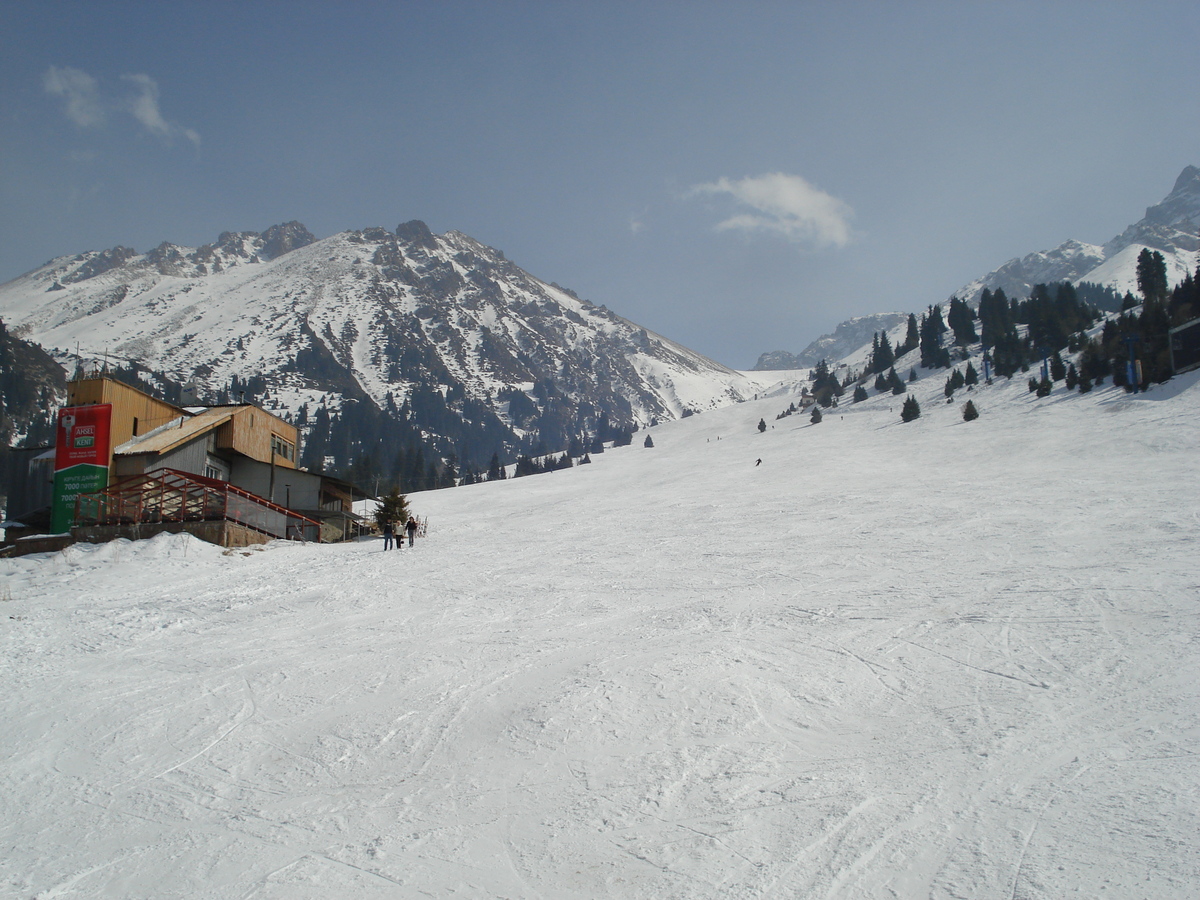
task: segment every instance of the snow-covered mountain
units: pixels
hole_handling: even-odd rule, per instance
[[[642,425],[740,401],[757,387],[744,376],[518,268],[500,252],[456,231],[436,236],[420,221],[411,221],[392,231],[381,228],[344,232],[319,241],[296,221],[263,232],[223,233],[215,243],[192,249],[165,243],[144,255],[123,247],[59,258],[0,287],[0,314],[18,334],[54,350],[63,361],[78,349],[84,357],[132,360],[213,394],[231,382],[261,376],[275,402],[285,409],[324,403],[333,409],[348,400],[366,401],[381,409],[399,410],[418,387],[439,392],[459,422],[486,415],[512,429],[513,440],[543,439],[552,450],[566,435],[593,431],[601,421],[620,426]],[[512,403],[514,387],[531,402]],[[434,435],[440,427],[430,420],[421,426]],[[454,406],[472,400],[472,410]]]
[[[833,334],[825,335],[812,342],[798,356],[782,351],[775,351],[761,354],[754,370],[797,369],[814,367],[823,359],[832,361],[841,360],[853,354],[865,345],[870,345],[873,336],[880,331],[889,332],[906,323],[907,313],[884,313],[875,315],[856,317],[839,324]]]
[[[1144,217],[1102,246],[1069,240],[1051,250],[1031,253],[1021,258],[1014,258],[990,273],[963,286],[953,295],[974,305],[985,288],[994,291],[1001,288],[1011,298],[1027,298],[1035,285],[1066,281],[1093,283],[1123,292],[1138,292],[1136,270],[1138,256],[1145,247],[1163,253],[1169,284],[1174,285],[1196,270],[1200,245],[1200,168],[1189,166],[1182,171],[1170,193],[1158,204],[1147,209]],[[894,334],[905,317],[896,313],[854,318],[840,324],[832,334],[822,335],[796,355],[778,349],[761,355],[756,369],[814,367],[820,360],[843,361],[860,353],[880,330]]]
[[[1136,264],[1138,255],[1146,248],[1161,252],[1165,259],[1169,284],[1175,284],[1196,268],[1200,239],[1200,168],[1189,166],[1182,171],[1170,193],[1159,204],[1147,208],[1145,216],[1102,246],[1069,240],[1052,250],[1033,253],[1018,259],[1012,259],[996,270],[962,287],[955,295],[974,304],[984,289],[1003,289],[1009,297],[1025,298],[1037,283],[1047,284],[1064,281],[1093,283],[1112,288],[1120,293],[1137,292]]]

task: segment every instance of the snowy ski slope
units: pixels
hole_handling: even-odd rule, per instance
[[[381,540],[341,546],[275,545],[231,554],[182,536],[0,562],[0,759],[0,895],[9,897],[364,898],[1184,898],[1200,892],[1200,556],[1200,390],[1195,373],[1133,398],[1110,387],[1037,401],[1019,377],[943,402],[944,372],[915,384],[924,415],[905,425],[890,394],[831,411],[814,427],[804,415],[775,420],[790,398],[774,396],[660,426],[586,467],[412,497],[431,530],[415,549],[383,553]],[[964,424],[959,405],[970,395],[983,415]]]

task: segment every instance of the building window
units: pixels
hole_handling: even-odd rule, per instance
[[[205,470],[205,475],[206,477],[218,480],[225,480],[223,472],[216,467],[206,463]]]
[[[295,457],[295,452],[294,445],[278,436],[272,433],[271,440],[271,446],[272,454],[289,461],[294,461]]]

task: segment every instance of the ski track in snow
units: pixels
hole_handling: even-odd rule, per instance
[[[381,542],[223,551],[183,536],[70,548],[62,553],[1,561],[3,788],[0,792],[0,896],[23,897],[327,898],[331,896],[525,898],[1180,898],[1200,887],[1200,706],[1197,685],[1200,376],[1185,376],[1140,398],[1101,388],[1086,397],[1033,399],[1019,378],[974,392],[981,419],[964,424],[935,373],[916,385],[924,416],[905,426],[890,395],[831,410],[817,427],[802,415],[776,420],[788,396],[752,402],[652,429],[655,445],[604,452],[590,467],[411,497],[432,528],[413,550],[381,552]]]

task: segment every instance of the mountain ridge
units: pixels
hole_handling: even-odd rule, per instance
[[[353,402],[408,416],[444,452],[470,457],[535,449],[562,450],[572,438],[638,427],[743,400],[759,388],[757,382],[556,285],[539,280],[494,249],[460,232],[434,235],[423,221],[411,220],[391,231],[377,226],[318,239],[297,221],[274,226],[263,232],[223,232],[214,243],[191,249],[166,242],[144,254],[125,247],[60,257],[0,287],[0,312],[21,336],[47,346],[68,366],[77,346],[86,359],[127,360],[214,394],[233,383],[259,378],[275,407],[295,414],[320,406],[336,411]],[[443,410],[404,411],[416,393],[441,393]],[[493,436],[484,446],[463,449],[464,432],[485,421]],[[530,403],[510,403],[513,390],[525,393]],[[508,431],[498,447],[495,433]]]
[[[1024,299],[1036,285],[1069,281],[1076,285],[1085,282],[1111,288],[1121,294],[1137,291],[1137,257],[1144,247],[1164,255],[1169,285],[1174,285],[1196,270],[1200,240],[1200,168],[1188,164],[1181,172],[1165,199],[1147,208],[1143,217],[1101,246],[1070,239],[1054,248],[1011,259],[993,271],[964,285],[952,295],[975,306],[984,290],[1002,290],[1012,299]],[[866,333],[863,343],[842,353],[847,335],[857,333],[854,325],[869,317],[857,317],[839,324],[833,333],[820,336],[795,356],[783,350],[764,353],[754,368],[761,369],[772,360],[791,358],[798,368],[813,367],[822,357],[834,361],[852,355],[872,338]],[[877,326],[875,330],[890,330],[893,326]]]

